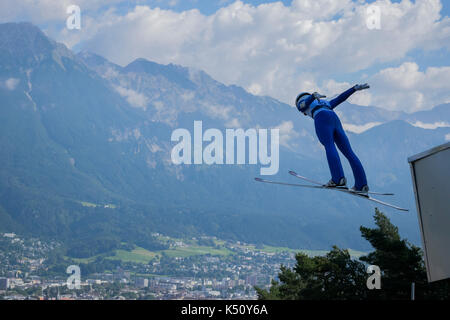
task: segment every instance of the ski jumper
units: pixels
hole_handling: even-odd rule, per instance
[[[318,139],[325,148],[329,168],[332,176],[332,180],[337,183],[344,177],[344,173],[340,159],[336,147],[337,146],[342,153],[348,160],[352,169],[355,180],[355,188],[358,190],[367,185],[367,181],[364,169],[360,161],[352,149],[348,138],[337,115],[333,109],[343,102],[356,91],[354,87],[352,87],[335,98],[329,101],[316,99],[312,94],[304,101],[307,108],[304,112],[314,119],[315,129]]]

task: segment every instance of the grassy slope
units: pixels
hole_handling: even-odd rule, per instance
[[[227,256],[235,253],[223,246],[225,242],[221,240],[215,240],[215,243],[220,246],[219,248],[210,246],[204,246],[196,244],[196,242],[191,240],[184,240],[185,246],[174,247],[166,250],[156,251],[150,251],[140,247],[135,247],[132,251],[122,250],[115,250],[107,259],[120,260],[124,262],[144,263],[148,263],[152,260],[164,254],[170,257],[187,257],[197,255],[204,255],[209,254],[215,256]],[[285,247],[264,246],[259,248],[253,245],[242,245],[238,247],[252,251],[257,251],[269,253],[274,253],[287,252],[294,253],[301,252],[311,256],[325,255],[329,251],[323,250],[313,250],[293,249]],[[348,250],[353,258],[358,258],[367,253],[350,249]],[[82,259],[74,259],[76,262],[83,263],[93,262],[98,256],[93,256],[93,257]],[[168,241],[170,238],[165,237]]]

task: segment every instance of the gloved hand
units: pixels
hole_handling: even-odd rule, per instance
[[[364,84],[358,84],[354,86],[354,88],[357,92],[358,91],[370,88],[370,86],[366,83]]]
[[[317,99],[324,98],[327,96],[319,94],[318,92],[315,92],[311,95],[315,96],[313,97]]]

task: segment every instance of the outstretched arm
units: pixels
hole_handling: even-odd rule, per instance
[[[329,101],[331,109],[333,109],[346,100],[355,92],[361,90],[369,88],[369,85],[367,84],[360,85],[358,84],[347,90],[335,98]]]
[[[331,109],[333,109],[346,100],[356,91],[354,87],[352,87],[339,95],[335,98],[329,101]]]

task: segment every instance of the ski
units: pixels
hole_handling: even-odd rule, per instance
[[[395,194],[393,193],[385,193],[369,191],[368,193],[352,191],[350,190],[346,187],[339,187],[337,188],[347,190],[350,192],[359,194],[363,195],[367,194],[388,196],[392,196]],[[323,184],[321,183],[302,176],[293,171],[289,171],[289,174],[293,175],[293,176],[298,178],[315,184],[321,186],[323,186]]]
[[[333,188],[316,185],[308,185],[288,183],[268,180],[259,178],[255,178],[256,181],[266,183],[282,185],[298,187],[302,187],[318,189],[334,190],[344,192],[373,202],[389,207],[393,208],[400,211],[404,211],[406,212],[410,210],[403,208],[382,201],[371,197],[369,195],[365,195],[351,191],[346,188]]]
[[[259,182],[269,183],[274,184],[290,186],[301,187],[311,188],[318,189],[326,189],[325,187],[321,186],[309,185],[297,184],[281,182],[274,181],[263,179],[256,177],[254,179]]]

